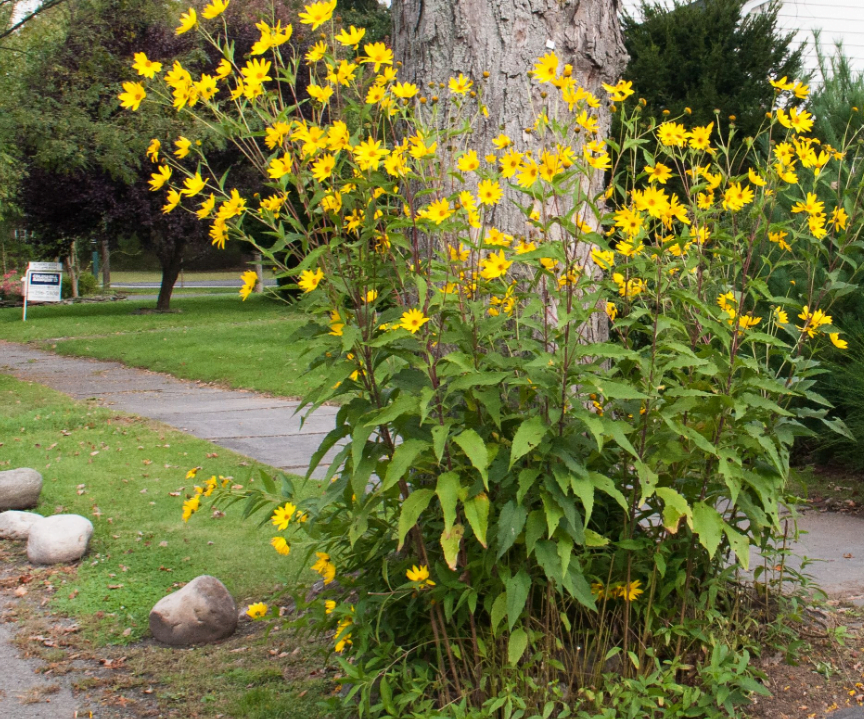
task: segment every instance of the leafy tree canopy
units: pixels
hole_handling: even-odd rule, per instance
[[[666,109],[673,118],[691,108],[693,124],[707,124],[717,119],[716,109],[724,125],[732,114],[742,136],[754,136],[772,104],[774,92],[768,78],[787,76],[792,79],[798,79],[802,71],[802,48],[793,49],[793,33],[785,34],[778,28],[777,17],[779,4],[775,2],[765,8],[763,12],[742,17],[743,0],[701,0],[694,2],[675,0],[671,9],[656,2],[642,0],[640,21],[627,14],[622,20],[625,43],[630,59],[625,75],[638,95],[646,100],[646,113],[659,118]]]

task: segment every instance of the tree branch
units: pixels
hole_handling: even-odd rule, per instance
[[[4,39],[19,29],[28,22],[38,15],[45,11],[58,6],[66,2],[66,0],[45,0],[39,7],[26,15],[20,20],[4,30],[0,30],[0,40]]]

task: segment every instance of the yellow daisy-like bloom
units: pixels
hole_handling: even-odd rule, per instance
[[[775,317],[778,324],[788,324],[789,322],[788,315],[785,311],[778,307],[775,307],[774,312]]]
[[[122,86],[124,91],[117,96],[121,103],[121,107],[137,111],[147,95],[142,83],[138,82],[124,82]]]
[[[352,152],[359,169],[364,171],[371,170],[377,170],[382,159],[387,156],[390,152],[387,148],[382,147],[382,141],[374,139],[370,137],[353,148]]]
[[[184,189],[181,193],[189,197],[197,195],[204,189],[207,184],[207,180],[201,177],[200,172],[196,172],[194,176],[188,177],[184,180]]]
[[[401,317],[399,325],[400,327],[409,331],[414,334],[426,323],[430,320],[425,316],[421,310],[416,308],[406,311]]]
[[[658,182],[665,185],[673,173],[670,167],[658,162],[653,166],[645,166],[644,170],[648,175],[649,182]]]
[[[830,222],[837,230],[844,230],[846,227],[849,219],[848,215],[843,208],[836,208],[832,210]]]
[[[282,536],[275,536],[270,541],[271,546],[281,555],[286,556],[290,554],[291,548],[287,541]]]
[[[502,189],[497,181],[488,179],[481,181],[478,185],[478,199],[481,204],[493,206],[499,203],[503,194]]]
[[[480,163],[476,150],[469,150],[458,158],[457,163],[457,168],[462,172],[472,172],[478,170]]]
[[[198,511],[200,507],[200,499],[197,494],[183,502],[182,513],[183,521],[187,522],[191,515]]]
[[[748,171],[748,178],[750,183],[759,187],[765,186],[767,184],[766,180],[761,177],[752,167]]]
[[[172,174],[172,169],[167,165],[163,165],[158,168],[156,172],[151,175],[151,179],[148,181],[150,186],[151,191],[158,191],[170,178]]]
[[[298,283],[299,288],[306,293],[310,292],[316,289],[319,284],[324,277],[323,271],[319,268],[315,271],[305,270],[301,273]]]
[[[278,530],[283,531],[287,528],[290,522],[297,510],[296,506],[290,502],[288,502],[281,507],[277,507],[271,517],[271,522]]]
[[[134,61],[132,67],[140,75],[147,78],[152,78],[162,70],[162,63],[149,60],[146,54],[142,52],[133,54]]]
[[[780,91],[784,91],[793,90],[795,83],[787,81],[787,76],[783,76],[783,77],[777,80],[769,80],[771,85],[775,88]]]
[[[506,135],[502,133],[492,140],[492,144],[498,149],[501,150],[505,149],[512,144],[512,140]]]
[[[325,608],[325,614],[331,614],[335,610],[336,606],[336,600],[325,600],[324,604]]]
[[[190,7],[187,12],[180,16],[180,25],[176,28],[175,33],[177,36],[185,33],[197,26],[198,23],[196,10],[194,8]]]
[[[250,270],[245,272],[241,275],[241,279],[244,285],[240,288],[239,293],[243,301],[252,293],[258,281],[258,274],[254,271]]]
[[[241,69],[241,73],[244,77],[247,84],[252,85],[260,85],[267,81],[273,80],[269,75],[272,65],[269,60],[257,59],[252,59]]]
[[[449,90],[454,94],[464,95],[470,90],[474,83],[460,73],[458,78],[450,78],[448,85]]]
[[[694,127],[689,134],[689,146],[694,149],[698,150],[711,152],[710,137],[713,130],[713,122],[708,125],[701,127]]]
[[[554,52],[550,52],[539,58],[532,70],[533,77],[541,83],[545,83],[555,80],[557,73],[557,68],[559,63],[559,59]]]
[[[202,16],[206,19],[214,19],[225,12],[231,0],[211,0],[211,2],[202,9]]]
[[[618,597],[623,599],[628,602],[636,600],[644,591],[641,587],[641,580],[636,580],[627,584],[623,584],[617,589],[616,593]]]
[[[393,61],[393,51],[381,42],[378,42],[364,45],[365,57],[360,58],[360,63],[367,63],[375,65],[373,69],[375,73],[379,72],[382,65],[392,65]]]
[[[614,265],[614,251],[610,250],[604,250],[594,247],[591,251],[591,257],[595,264],[602,269],[605,270],[611,269]]]
[[[342,653],[347,645],[353,644],[351,637],[351,632],[347,632],[345,631],[353,625],[353,621],[349,616],[340,620],[336,634],[337,639],[334,649],[335,653]]]
[[[480,262],[481,268],[481,277],[488,280],[494,279],[504,276],[513,262],[507,260],[502,249],[497,254],[493,252],[487,257]]]
[[[315,30],[331,18],[337,4],[337,0],[329,0],[329,1],[313,3],[304,7],[305,12],[300,13],[299,17],[302,24],[306,24],[311,26],[311,30]]]
[[[178,191],[174,189],[170,189],[167,194],[167,201],[161,211],[166,214],[174,210],[180,203],[183,195]]]
[[[406,571],[406,576],[409,580],[418,584],[418,588],[421,589],[428,587],[435,586],[435,582],[429,579],[430,573],[427,565],[422,565],[419,567],[413,564],[412,568]]]
[[[741,330],[746,330],[751,328],[757,325],[761,321],[762,317],[755,317],[748,315],[742,315],[738,317],[738,325]]]
[[[848,348],[848,342],[839,338],[839,333],[829,333],[829,337],[833,345],[839,349],[844,349],[844,350]]]
[[[777,109],[776,114],[777,118],[781,125],[798,133],[803,134],[810,132],[813,126],[812,115],[805,110],[799,110],[793,107],[789,110],[788,114],[782,109]]]
[[[627,98],[633,94],[632,85],[632,81],[626,81],[622,79],[617,82],[613,87],[604,83],[601,86],[609,93],[611,102],[624,102]]]
[[[216,201],[215,195],[211,193],[208,199],[204,201],[196,212],[196,216],[202,220],[208,217],[214,209]]]
[[[155,138],[151,140],[146,151],[146,154],[149,160],[153,163],[157,163],[159,158],[159,153],[161,149],[161,142]]]
[[[658,127],[657,132],[658,138],[663,145],[668,146],[683,147],[686,143],[687,139],[690,135],[681,123],[665,122]]]
[[[331,562],[328,553],[316,552],[317,561],[311,568],[323,577],[325,585],[333,581],[335,577],[336,571],[335,565]]]
[[[365,35],[366,31],[365,29],[359,29],[352,25],[349,30],[342,29],[335,37],[338,42],[344,46],[352,47],[356,50]]]
[[[189,155],[192,144],[190,140],[182,136],[180,136],[175,142],[176,149],[173,153],[178,159],[182,159]]]
[[[791,211],[794,213],[798,213],[805,212],[811,216],[824,214],[824,202],[820,201],[815,193],[808,193],[804,202],[798,202],[792,206]]]
[[[615,304],[607,301],[605,305],[604,310],[607,316],[610,321],[614,321],[618,316],[618,312],[617,308]]]
[[[452,215],[453,211],[449,203],[446,199],[443,198],[433,202],[426,208],[418,212],[416,216],[428,219],[438,225]]]
[[[723,207],[732,211],[739,211],[746,205],[752,202],[754,198],[753,190],[748,186],[742,187],[741,182],[730,184],[724,195]]]
[[[806,334],[811,338],[815,337],[816,330],[825,325],[830,325],[833,321],[831,316],[827,315],[820,309],[816,309],[811,313],[808,306],[804,306],[802,312],[797,316],[805,322],[804,326],[798,326],[799,331]]]
[[[249,605],[246,611],[247,616],[255,620],[263,618],[268,613],[268,604],[261,602]]]
[[[312,176],[319,182],[323,182],[331,177],[332,174],[335,167],[336,159],[334,155],[330,154],[323,154],[312,164]]]
[[[378,295],[378,291],[373,289],[368,291],[364,296],[364,302],[368,304],[369,303],[373,302],[377,299]]]
[[[185,477],[185,479],[189,480],[190,479],[194,479],[201,468],[202,467],[198,466],[193,468],[188,471]]]
[[[400,82],[391,86],[390,90],[393,95],[401,99],[409,99],[415,96],[419,91],[418,87],[414,84],[407,82],[404,83]]]
[[[311,82],[307,87],[307,91],[310,97],[323,105],[327,103],[334,93],[333,87],[329,85],[322,87]]]

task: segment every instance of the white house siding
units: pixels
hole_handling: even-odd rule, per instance
[[[826,55],[833,54],[835,40],[842,41],[845,52],[850,59],[855,70],[864,73],[864,0],[782,0],[778,18],[779,24],[784,30],[796,32],[796,41],[801,43],[806,41],[805,65],[808,70],[817,70],[817,64],[812,31],[821,29],[821,46]],[[745,12],[759,12],[768,4],[769,0],[749,0],[744,7]],[[620,0],[623,8],[633,14],[637,14],[640,0]]]

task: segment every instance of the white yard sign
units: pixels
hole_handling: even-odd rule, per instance
[[[62,264],[55,262],[30,262],[24,280],[24,297],[23,320],[26,321],[27,304],[35,302],[61,302]]]

